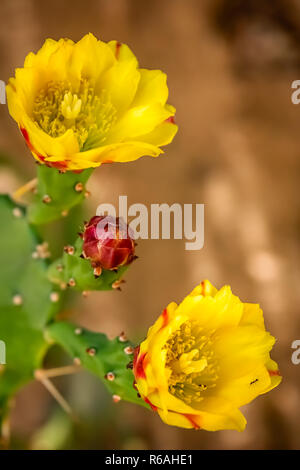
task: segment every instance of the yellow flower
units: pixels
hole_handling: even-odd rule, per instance
[[[246,420],[238,408],[248,403],[258,396],[269,391],[282,381],[276,363],[270,359],[269,353],[275,340],[265,329],[262,311],[258,304],[242,303],[237,296],[233,295],[229,286],[225,286],[218,291],[209,281],[203,281],[183,301],[179,306],[173,301],[163,312],[155,323],[149,330],[146,340],[136,349],[133,369],[135,377],[135,385],[140,395],[160,416],[166,424],[187,428],[204,429],[210,431],[225,429],[245,430]]]
[[[77,44],[68,39],[53,40],[48,38],[37,54],[31,53],[25,59],[24,68],[16,69],[15,78],[11,78],[7,86],[7,99],[10,114],[18,124],[30,150],[38,161],[63,170],[80,170],[115,161],[122,162],[133,161],[144,155],[157,156],[162,153],[160,147],[171,142],[178,129],[174,122],[175,108],[167,104],[168,92],[165,74],[158,70],[150,70],[139,68],[137,60],[127,45],[113,41],[106,43],[99,41],[91,34],[87,34]]]

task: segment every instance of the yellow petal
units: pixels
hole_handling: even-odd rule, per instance
[[[236,328],[228,328],[221,332],[215,334],[214,350],[218,357],[221,376],[232,380],[252,372],[256,365],[265,364],[269,356],[269,352],[275,343],[275,339],[267,332],[255,326],[241,326]]]
[[[139,136],[144,135],[152,131],[157,126],[174,114],[174,113],[158,103],[131,108],[126,112],[111,130],[107,137],[106,143],[108,144],[120,141],[137,140]]]
[[[167,326],[172,320],[174,317],[174,315],[178,306],[175,302],[171,302],[163,311],[156,321],[153,326],[149,328],[147,336],[147,347],[149,343],[149,342],[162,328]]]
[[[178,127],[175,123],[167,121],[163,122],[156,127],[149,133],[139,137],[140,140],[157,146],[162,146],[167,145],[172,142],[173,138],[174,138],[178,131]]]
[[[115,107],[119,116],[131,105],[137,89],[140,78],[140,74],[137,69],[136,60],[116,62],[116,64],[108,69],[99,79],[96,86],[96,91],[101,92],[101,90],[105,90],[109,94],[111,102]]]
[[[247,422],[244,416],[239,409],[232,408],[231,412],[227,412],[226,415],[221,415],[210,413],[202,413],[200,423],[200,428],[208,431],[231,430],[235,430],[241,432],[245,429]]]
[[[110,47],[105,43],[98,40],[90,33],[82,38],[79,42],[74,45],[69,66],[69,72],[70,76],[78,79],[83,78],[88,79],[92,84],[96,84],[101,75],[116,63],[116,61]]]
[[[158,409],[158,413],[162,420],[164,422],[169,425],[173,426],[177,426],[182,428],[191,429],[200,428],[200,427],[195,418],[189,415],[185,416],[186,415],[175,412],[169,411],[165,414],[162,410]],[[196,418],[199,419],[199,416]]]
[[[229,286],[225,286],[213,296],[215,297],[199,295],[195,295],[195,292],[187,296],[179,306],[177,311],[178,315],[188,315],[189,319],[197,321],[203,328],[213,329],[238,325],[242,316],[243,310],[243,305],[237,296],[233,295]]]
[[[209,431],[228,430],[244,431],[246,425],[246,421],[242,413],[238,409],[233,409],[228,415],[221,415],[203,412],[200,414],[188,414],[186,415],[170,411],[165,413],[161,410],[157,410],[161,418],[166,424],[187,428],[201,429]]]
[[[38,52],[35,54],[32,52],[29,53],[25,59],[24,67],[31,67],[42,66],[46,67],[49,59],[52,54],[59,48],[63,41],[67,41],[70,44],[74,44],[72,40],[68,39],[61,39],[59,42],[48,37]]]
[[[71,159],[73,154],[77,153],[79,151],[79,147],[77,139],[72,130],[68,130],[65,134],[57,138],[52,138],[43,131],[24,113],[21,123],[20,121],[20,127],[24,127],[28,133],[30,144],[33,148],[35,153],[39,154],[50,161],[61,161],[67,159]]]
[[[271,380],[269,386],[261,393],[266,393],[276,387],[281,383],[282,379],[278,366],[276,362],[269,358],[265,365],[266,368],[269,374]]]
[[[151,103],[158,103],[164,106],[168,98],[167,75],[159,70],[154,70],[140,69],[140,80],[138,88],[133,103],[133,107],[138,107],[147,105]]]
[[[113,144],[101,147],[84,152],[81,152],[74,155],[74,158],[80,158],[83,160],[87,160],[96,162],[100,163],[123,162],[134,161],[142,156],[146,156],[156,157],[164,152],[157,147],[143,142],[135,141],[131,141],[133,142],[128,142]]]
[[[107,43],[116,59],[120,62],[127,61],[134,61],[136,65],[137,68],[138,66],[138,62],[136,57],[128,46],[115,40],[113,40]]]
[[[257,304],[244,303],[244,309],[240,324],[243,325],[254,325],[264,330],[265,330],[264,318],[263,317],[263,312],[259,305]]]
[[[197,286],[196,286],[190,294],[192,296],[199,296],[199,295],[215,297],[218,291],[208,280],[204,280]]]
[[[255,367],[248,373],[240,377],[234,378],[228,377],[228,379],[218,384],[218,396],[222,397],[231,401],[231,403],[238,407],[245,405],[255,399],[255,398],[269,389],[271,382],[270,376],[265,366],[262,364]]]

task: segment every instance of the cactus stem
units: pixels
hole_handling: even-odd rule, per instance
[[[33,179],[22,186],[13,193],[12,198],[16,201],[18,202],[22,200],[22,196],[37,186],[37,178],[35,178]]]
[[[63,409],[66,413],[72,416],[73,414],[71,407],[65,399],[49,379],[44,373],[45,372],[41,370],[37,370],[36,372],[35,370],[35,377],[38,381],[44,385],[44,386]]]
[[[60,289],[62,290],[66,290],[67,287],[67,283],[63,282],[61,282],[60,285]]]
[[[63,217],[67,217],[69,213],[69,211],[68,210],[64,210],[61,212],[61,216]]]
[[[21,295],[17,294],[18,295],[14,295],[13,298],[13,304],[17,306],[18,306],[22,305],[23,301],[23,299]]]
[[[124,350],[125,354],[129,355],[133,354],[134,350],[134,348],[130,346],[128,346],[124,348]]]
[[[46,204],[47,204],[51,203],[52,199],[48,194],[44,195],[42,198],[42,202]]]
[[[75,191],[81,193],[83,191],[84,187],[82,183],[80,182],[78,182],[75,186]]]
[[[65,267],[61,264],[58,264],[56,267],[56,269],[60,272],[62,272],[64,268]]]
[[[66,245],[64,248],[64,252],[65,252],[70,255],[73,255],[75,251],[74,247],[71,245]]]
[[[74,330],[75,335],[81,335],[82,333],[82,328],[78,327]]]
[[[76,281],[72,278],[70,280],[69,278],[68,285],[70,287],[74,287],[76,285]]]
[[[114,381],[115,379],[115,374],[113,372],[109,372],[103,377],[107,380],[110,381]]]
[[[94,357],[95,356],[97,351],[96,352],[96,348],[92,347],[90,347],[86,349],[87,354],[92,357]]]
[[[115,394],[112,396],[112,399],[114,401],[112,402],[117,403],[121,401],[121,397],[119,395]]]
[[[102,272],[102,268],[100,266],[96,266],[98,267],[95,267],[93,272],[94,272],[95,279],[96,278],[100,276]]]
[[[82,232],[78,232],[78,236],[82,239],[83,239],[83,233]]]
[[[71,375],[75,373],[77,373],[81,370],[78,366],[74,365],[68,365],[70,366],[65,366],[56,368],[46,369],[39,369],[35,370],[34,375],[39,382],[41,378],[53,378],[67,375]]]
[[[51,302],[55,302],[54,303],[58,302],[60,297],[58,292],[51,292],[50,297]]]
[[[22,217],[23,214],[20,208],[16,207],[15,207],[12,212],[13,212],[14,217],[18,218]]]
[[[124,332],[121,332],[118,338],[120,342],[125,342],[127,341],[127,337]]]

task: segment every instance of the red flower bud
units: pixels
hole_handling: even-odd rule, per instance
[[[85,227],[83,235],[83,253],[84,257],[90,259],[96,274],[100,274],[102,268],[106,270],[113,270],[131,263],[135,258],[134,254],[135,248],[135,244],[130,229],[123,219],[110,216],[94,216]]]

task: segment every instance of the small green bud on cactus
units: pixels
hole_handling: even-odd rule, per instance
[[[94,269],[95,275],[100,275],[102,270],[115,270],[122,266],[130,264],[135,258],[134,254],[135,248],[133,237],[127,224],[119,217],[115,218],[111,216],[95,216],[86,224],[83,236],[83,253],[84,257],[89,259]]]

